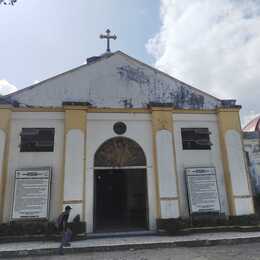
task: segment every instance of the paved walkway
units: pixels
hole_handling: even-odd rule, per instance
[[[222,233],[209,233],[180,236],[159,236],[155,235],[149,236],[124,237],[102,238],[94,238],[81,241],[76,241],[71,243],[71,247],[65,249],[65,253],[93,252],[94,251],[110,251],[117,250],[136,249],[157,248],[161,248],[183,246],[197,246],[218,245],[222,245],[253,242],[260,242],[260,232],[224,232]],[[48,255],[57,254],[58,252],[59,242],[45,242],[30,242],[8,243],[0,244],[0,257],[39,255]]]
[[[132,250],[96,252],[88,252],[76,254],[71,254],[67,253],[62,256],[53,255],[43,256],[29,256],[24,258],[18,257],[12,258],[12,260],[81,260],[260,260],[260,243],[258,242],[256,243],[245,244],[229,245],[219,245],[207,247],[181,247],[161,248]],[[6,258],[5,260],[11,260]]]

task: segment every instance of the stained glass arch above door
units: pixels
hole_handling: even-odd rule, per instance
[[[146,166],[146,159],[145,154],[143,150],[140,145],[131,139],[124,137],[114,137],[104,142],[98,149],[95,154],[94,167],[116,167],[120,168],[121,167],[142,166]]]

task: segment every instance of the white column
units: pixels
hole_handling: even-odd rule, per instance
[[[178,196],[177,183],[176,173],[175,166],[175,159],[173,149],[173,140],[172,133],[168,130],[159,130],[156,134],[156,150],[158,175],[160,204],[161,218],[165,219],[170,218],[177,218],[180,216]]]
[[[83,205],[84,183],[84,133],[79,129],[72,129],[67,132],[66,137],[65,160],[64,188],[64,205],[62,206],[70,205],[72,208],[70,219],[74,218],[76,214],[80,214],[82,220],[83,214]]]
[[[235,208],[235,215],[248,215],[254,213],[253,201],[252,200],[249,181],[248,174],[246,170],[246,166],[243,152],[243,148],[240,135],[237,131],[233,130],[228,130],[225,135],[225,141],[229,164],[229,170],[231,178],[231,183],[233,192]]]

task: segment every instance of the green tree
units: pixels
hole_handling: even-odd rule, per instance
[[[18,1],[16,0],[0,0],[0,6],[1,4],[6,5],[13,5]]]

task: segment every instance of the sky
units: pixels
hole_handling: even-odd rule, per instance
[[[8,82],[19,89],[81,65],[85,63],[86,58],[104,53],[106,49],[106,41],[99,38],[100,34],[105,32],[109,26],[112,34],[116,33],[119,38],[111,43],[111,51],[121,50],[148,63],[152,63],[153,57],[147,53],[145,45],[148,39],[154,36],[160,29],[160,16],[159,14],[160,4],[159,0],[152,0],[153,4],[151,5],[151,0],[94,0],[19,0],[13,5],[0,5],[0,91],[5,92],[7,89]]]
[[[109,27],[113,33],[117,33],[118,39],[110,44],[112,51],[120,50],[171,75],[172,76],[220,98],[237,99],[237,103],[242,105],[241,116],[242,124],[260,113],[260,66],[260,0],[120,0],[23,0],[19,0],[13,5],[0,5],[0,93],[5,94],[25,87],[85,63],[86,58],[104,53],[107,44],[98,37]]]

